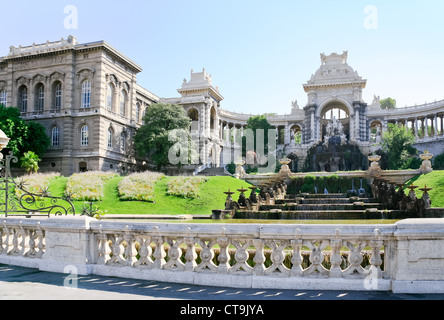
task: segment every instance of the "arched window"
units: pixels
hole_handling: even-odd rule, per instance
[[[109,128],[107,134],[107,146],[108,148],[112,148],[113,132],[111,128]]]
[[[139,123],[140,119],[140,103],[136,103],[135,115],[135,119],[136,123]]]
[[[125,116],[126,110],[126,101],[127,95],[125,91],[123,89],[120,94],[120,115]]]
[[[125,132],[122,132],[120,136],[120,146],[122,151],[125,151],[126,149],[126,136]]]
[[[81,104],[81,108],[90,108],[91,106],[91,81],[89,80],[85,80],[82,84],[82,89]]]
[[[57,110],[61,109],[62,103],[62,86],[61,82],[56,82],[54,85],[54,108]]]
[[[113,111],[113,107],[114,93],[114,88],[112,84],[108,84],[107,91],[107,110],[109,111]]]
[[[85,125],[81,128],[81,146],[87,146],[89,142],[89,132],[88,127],[89,126]]]
[[[45,100],[45,90],[44,85],[40,83],[36,87],[36,91],[35,97],[36,95],[35,104],[35,111],[37,111],[39,112],[44,110]]]
[[[19,92],[18,105],[22,113],[26,113],[27,112],[28,100],[28,90],[26,86],[22,86],[19,88]]]
[[[6,107],[7,105],[7,92],[4,90],[0,92],[0,105],[2,105]]]
[[[52,146],[59,146],[60,142],[59,132],[59,128],[56,126],[54,127],[53,128],[51,134],[51,141]]]

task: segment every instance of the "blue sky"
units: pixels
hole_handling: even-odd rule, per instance
[[[368,81],[363,97],[370,104],[375,93],[383,98],[390,96],[397,100],[400,107],[444,99],[444,25],[443,20],[444,0],[407,1],[388,0],[284,1],[245,0],[241,1],[221,0],[106,1],[100,0],[90,1],[78,0],[28,1],[20,2],[8,1],[3,4],[2,26],[9,26],[8,32],[2,34],[0,56],[8,55],[10,45],[28,45],[57,40],[72,34],[82,43],[100,40],[106,41],[143,67],[144,71],[138,77],[139,84],[161,97],[175,97],[184,77],[189,79],[191,68],[198,72],[204,67],[213,76],[213,84],[218,86],[225,99],[222,103],[223,108],[233,111],[256,114],[270,112],[282,114],[291,112],[291,101],[297,99],[301,107],[306,104],[307,98],[302,86],[320,66],[320,53],[342,52],[348,50],[348,63]],[[68,15],[63,11],[67,5],[74,5],[78,10],[78,29],[66,29],[64,22]],[[377,9],[377,29],[366,28],[364,23],[369,16],[364,10],[370,5]]]

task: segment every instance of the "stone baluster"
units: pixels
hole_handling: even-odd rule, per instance
[[[126,226],[125,229],[125,233],[123,238],[126,245],[124,252],[125,257],[127,266],[133,266],[136,261],[137,261],[136,256],[136,251],[134,247],[134,243],[133,236],[129,227],[130,226]]]
[[[255,256],[254,256],[253,260],[255,264],[254,269],[254,274],[257,275],[263,275],[265,272],[266,268],[264,264],[266,260],[264,253],[264,240],[260,239],[253,239],[253,244],[256,250]]]
[[[370,241],[371,253],[372,251],[370,261],[371,266],[369,271],[372,277],[377,278],[381,278],[382,276],[381,266],[383,261],[382,260],[380,256],[380,250],[383,245],[383,241],[380,240],[381,231],[379,229],[375,229],[374,232],[374,239]]]
[[[164,246],[164,240],[162,236],[155,236],[154,235],[153,240],[156,246],[155,250],[153,254],[154,259],[153,268],[158,269],[162,269],[166,262],[165,260],[166,254]]]
[[[230,257],[228,249],[230,243],[229,238],[225,236],[226,229],[222,227],[222,236],[217,239],[217,243],[219,244],[220,250],[218,258],[219,265],[217,271],[219,273],[224,274],[228,273],[230,267],[229,263]]]
[[[182,241],[177,240],[175,241],[171,239],[167,239],[167,244],[168,242],[169,248],[168,253],[169,261],[165,264],[164,269],[172,269],[175,265],[178,269],[182,270],[185,270],[185,265],[180,259],[182,255],[182,249],[180,248],[181,242]]]
[[[342,240],[339,239],[339,233],[340,233],[338,229],[336,229],[334,239],[330,240],[330,246],[332,251],[330,260],[331,264],[330,275],[331,278],[341,278],[342,276],[342,271],[340,267],[342,261],[341,257],[340,250],[342,246]]]
[[[186,233],[186,237],[184,238],[184,242],[187,246],[187,250],[185,256],[186,261],[185,266],[185,270],[188,271],[194,271],[194,270],[197,266],[196,260],[198,256],[197,255],[195,245],[195,241],[194,237],[191,237],[191,228],[187,226]]]
[[[293,265],[291,271],[291,276],[297,277],[301,277],[303,275],[303,271],[302,262],[303,264],[302,249],[303,243],[302,239],[298,239],[296,240],[291,240],[291,245],[293,249],[293,256],[291,260],[291,261]]]
[[[139,251],[138,249],[139,259],[134,263],[134,267],[141,268],[151,268],[154,264],[153,260],[151,259],[152,251],[151,245],[152,239],[150,236],[137,236],[136,238],[136,242],[139,243]]]

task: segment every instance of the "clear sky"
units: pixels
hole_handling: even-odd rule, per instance
[[[308,101],[302,86],[320,66],[320,53],[348,52],[348,64],[368,81],[363,97],[367,103],[371,103],[375,94],[382,98],[391,97],[396,99],[399,107],[444,99],[444,24],[442,16],[444,12],[444,0],[411,1],[407,0],[334,0],[303,1],[263,0],[161,0],[157,1],[51,0],[25,1],[2,1],[2,25],[5,31],[1,35],[0,57],[8,54],[10,45],[28,45],[58,40],[74,34],[80,43],[104,40],[144,68],[138,79],[139,84],[161,97],[176,97],[184,78],[189,79],[191,69],[201,71],[203,67],[212,75],[214,85],[218,86],[225,99],[221,104],[224,109],[246,113],[290,113],[291,101],[297,100],[302,108]],[[72,11],[64,12],[68,5],[76,7],[77,15]]]

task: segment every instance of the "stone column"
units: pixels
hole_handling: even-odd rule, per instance
[[[424,123],[424,137],[427,138],[429,137],[428,132],[428,118],[429,117],[425,116]]]
[[[310,108],[311,115],[310,130],[311,138],[311,142],[314,142],[315,140],[315,122],[314,124],[315,118],[315,114],[314,116],[315,111],[315,107],[314,106]]]
[[[359,104],[355,104],[355,131],[356,141],[359,141],[360,139],[360,114],[359,110],[360,106]]]
[[[434,136],[435,138],[438,134],[438,129],[437,131],[438,123],[438,117],[436,113],[434,116],[434,125],[433,127],[434,131],[433,129]]]
[[[415,118],[414,123],[414,128],[415,138],[418,139],[418,118]]]

